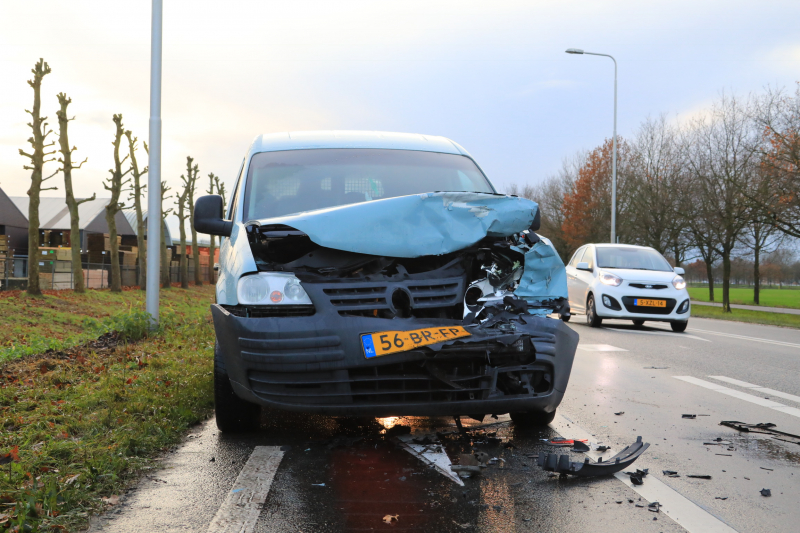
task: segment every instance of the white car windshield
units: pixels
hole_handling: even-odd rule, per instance
[[[260,219],[372,200],[429,192],[473,192],[495,194],[487,179],[470,158],[460,155],[419,151],[382,149],[309,149],[258,153],[252,157],[248,173],[245,192],[243,220]]]
[[[673,269],[663,256],[655,250],[647,249],[620,247],[597,246],[597,265],[601,268],[631,269],[640,270],[667,271],[672,271]]]

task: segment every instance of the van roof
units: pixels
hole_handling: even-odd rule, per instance
[[[251,148],[251,153],[292,150],[340,148],[362,148],[407,150],[435,152],[469,156],[468,152],[455,142],[444,137],[418,134],[375,131],[331,130],[321,131],[303,131],[263,134],[256,137]]]

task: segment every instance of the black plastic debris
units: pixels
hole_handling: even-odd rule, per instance
[[[697,415],[695,414],[682,414],[682,418],[685,419],[696,419]]]
[[[599,446],[597,446],[596,451],[602,452],[607,451],[611,448],[609,446],[601,445]]]
[[[624,411],[622,411],[614,413],[615,415],[620,416],[624,414]]]
[[[705,479],[710,480],[712,479],[712,476],[708,475],[693,475],[689,474],[691,475],[686,475],[687,479],[688,478]]]
[[[573,446],[573,450],[579,452],[587,452],[591,450],[591,448],[585,443],[581,441],[575,440]]]
[[[721,421],[720,425],[730,427],[739,431],[768,434],[777,440],[788,442],[800,445],[800,435],[790,433],[777,430],[776,428],[776,424],[770,423],[747,424],[747,423],[736,421]]]
[[[766,497],[770,497],[771,495],[771,490],[765,488],[760,491],[761,495]]]
[[[677,471],[665,470],[662,471],[662,472],[665,476],[675,478],[680,477],[680,476]]]
[[[723,501],[728,499],[728,497],[722,497],[718,496],[716,497],[715,498],[715,499],[722,500],[723,500]]]
[[[625,474],[629,475],[632,484],[637,485],[642,485],[644,479],[649,473],[649,469],[640,470],[638,469],[634,472],[625,472]]]
[[[660,508],[663,506],[657,501],[653,502],[648,505],[648,510],[652,512],[656,512],[656,513],[660,512]]]
[[[539,454],[538,465],[546,471],[583,477],[610,475],[622,470],[631,464],[651,445],[643,442],[640,435],[635,443],[622,450],[616,455],[607,461],[602,461],[602,457],[597,463],[592,463],[588,457],[582,462],[571,462],[568,455],[560,455],[545,453]]]
[[[774,471],[773,469],[764,467],[761,467],[759,468],[767,471]]]

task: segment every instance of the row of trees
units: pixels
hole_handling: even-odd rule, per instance
[[[753,257],[754,300],[759,302],[760,270],[762,257],[791,239],[800,237],[800,90],[799,86],[793,93],[779,88],[745,98],[722,95],[702,114],[682,124],[671,122],[664,116],[645,119],[632,138],[618,140],[617,231],[619,242],[651,246],[680,265],[699,258],[707,267],[710,299],[714,300],[714,265],[720,263],[722,271],[722,299],[725,309],[730,311],[729,291],[732,260],[745,251]],[[565,161],[561,170],[537,185],[511,186],[508,192],[531,198],[539,202],[542,213],[542,232],[550,238],[563,258],[567,260],[577,247],[588,242],[607,242],[610,234],[611,204],[611,140],[590,151],[579,153]]]
[[[759,277],[762,284],[782,287],[786,285],[800,286],[800,261],[790,249],[782,248],[766,255],[760,265],[759,270]],[[752,254],[745,253],[734,258],[731,262],[731,285],[754,287],[754,277],[755,263]],[[685,277],[688,283],[706,283],[708,279],[708,268],[704,261],[699,259],[685,265],[686,273]],[[722,280],[722,266],[719,262],[711,267],[714,282]]]
[[[72,100],[64,92],[57,95],[59,108],[56,112],[59,126],[57,150],[54,141],[48,141],[48,136],[54,132],[49,129],[46,116],[42,116],[41,95],[42,80],[52,69],[41,58],[32,69],[33,78],[27,82],[33,88],[34,98],[32,110],[26,110],[31,116],[32,135],[28,140],[30,151],[18,150],[30,162],[23,167],[31,172],[31,185],[29,189],[28,266],[28,294],[41,295],[38,262],[34,258],[39,246],[39,208],[41,192],[59,188],[42,186],[59,173],[63,174],[67,205],[70,216],[71,251],[74,291],[81,293],[85,292],[81,255],[79,205],[96,199],[96,193],[89,198],[76,199],[73,192],[72,171],[80,168],[87,159],[76,165],[72,162],[76,147],[70,145],[68,127],[73,118],[68,118],[68,107]],[[117,236],[116,216],[122,209],[133,207],[136,215],[138,254],[137,283],[143,291],[146,287],[146,227],[144,217],[143,201],[146,185],[144,178],[149,168],[140,168],[136,156],[138,149],[138,138],[124,128],[122,114],[116,114],[111,118],[114,124],[113,153],[114,167],[109,170],[110,175],[102,184],[110,194],[110,200],[105,209],[105,217],[109,230],[111,267],[110,276],[110,290],[116,292],[121,292],[121,274]],[[181,258],[181,286],[186,289],[189,285],[185,223],[189,221],[193,245],[194,283],[201,286],[202,282],[197,234],[194,228],[194,204],[199,168],[191,157],[187,157],[187,174],[182,176],[183,190],[175,196],[180,226]],[[161,283],[164,288],[170,288],[169,262],[166,251],[166,219],[173,209],[164,209],[169,187],[162,181],[161,191],[162,219],[161,244],[162,250]],[[220,194],[225,198],[225,186],[214,173],[209,173],[209,194]],[[215,278],[213,269],[215,245],[212,235],[208,276],[212,283]],[[44,166],[56,160],[60,167],[45,177]],[[129,191],[130,206],[123,205],[121,195]]]

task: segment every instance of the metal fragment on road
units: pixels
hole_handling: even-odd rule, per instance
[[[457,473],[452,470],[452,464],[450,459],[444,450],[444,447],[440,444],[429,445],[417,444],[412,441],[415,437],[410,434],[396,436],[394,440],[399,446],[419,459],[424,463],[433,467],[441,473],[459,485],[464,487],[464,483]]]
[[[208,527],[208,533],[249,533],[253,531],[284,453],[278,446],[257,446],[251,454],[223,503]]]
[[[642,437],[638,437],[636,442],[622,450],[608,461],[601,460],[596,463],[591,463],[588,457],[582,462],[571,462],[568,455],[560,455],[545,453],[539,455],[538,465],[546,471],[583,477],[610,475],[620,471],[631,464],[646,451],[650,444],[642,442]]]

